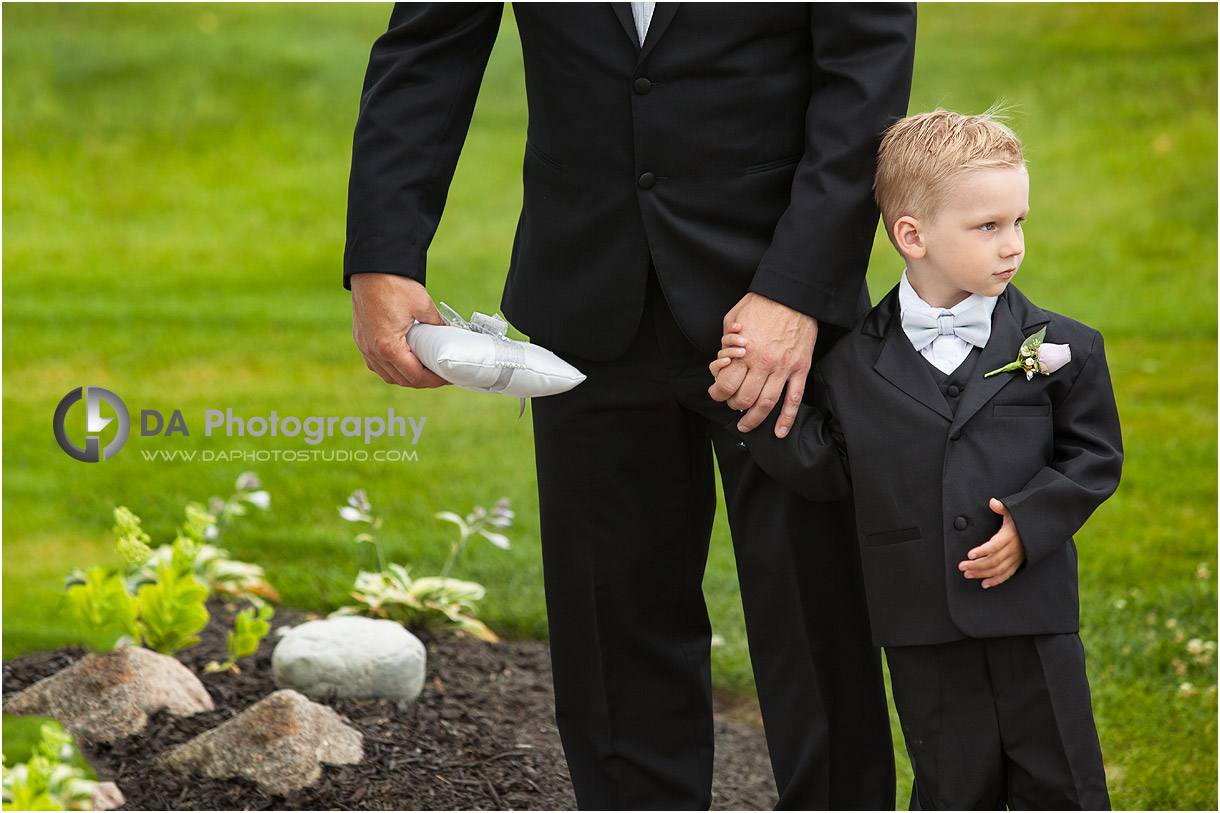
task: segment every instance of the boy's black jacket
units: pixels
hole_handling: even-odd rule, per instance
[[[891,646],[931,644],[964,638],[1077,632],[1078,626],[1077,554],[1072,536],[1119,484],[1123,454],[1119,419],[1099,331],[1077,321],[1040,309],[1011,284],[996,304],[991,335],[953,412],[924,361],[901,331],[897,286],[814,368],[814,408],[804,405],[790,434],[783,441],[774,437],[774,416],[743,438],[764,469],[810,499],[832,499],[853,491],[874,643]],[[1009,507],[1025,547],[1028,562],[1007,582],[983,591],[978,580],[966,580],[957,568],[969,550],[987,541],[1000,528],[1001,518],[988,507],[993,496]],[[1073,360],[1056,372],[1027,379],[1020,371],[984,378],[984,374],[1014,360],[1025,337],[1046,326],[1045,342],[1070,345]]]

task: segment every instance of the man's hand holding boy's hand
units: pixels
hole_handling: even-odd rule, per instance
[[[985,543],[967,552],[968,559],[958,564],[966,579],[984,579],[981,586],[986,589],[1007,581],[1026,560],[1024,547],[1010,512],[998,499],[992,498],[989,504],[992,511],[1003,518],[1001,529]]]
[[[722,338],[722,346],[716,359],[708,366],[716,381],[709,388],[709,395],[717,402],[728,402],[733,409],[751,410],[739,420],[738,431],[749,432],[765,419],[775,404],[769,395],[761,393],[752,405],[746,402],[742,394],[744,389],[749,389],[748,377],[751,372],[747,359],[747,339],[741,334],[742,324],[734,322],[726,326],[726,333]],[[788,434],[793,423],[800,405],[800,395],[793,399],[793,392],[803,392],[806,368],[800,376],[799,386],[792,380],[787,381],[787,393],[783,400],[776,424],[775,435],[781,439]]]
[[[738,357],[740,362],[727,365],[729,376],[720,376],[708,392],[715,401],[728,403],[731,408],[749,411],[739,420],[738,429],[747,433],[761,424],[776,406],[782,405],[776,424],[775,435],[781,438],[787,435],[795,419],[804,391],[818,332],[818,321],[812,317],[755,293],[749,293],[723,318],[726,334],[743,330],[753,337],[753,347]]]

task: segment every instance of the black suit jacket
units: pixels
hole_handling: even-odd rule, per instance
[[[544,346],[604,361],[624,352],[639,322],[651,258],[674,313],[687,336],[712,357],[718,347],[723,315],[750,289],[835,325],[849,326],[861,309],[863,281],[877,217],[871,193],[876,148],[883,128],[906,112],[915,40],[915,4],[658,3],[645,42],[640,45],[628,3],[513,4],[524,56],[529,123],[524,153],[524,198],[502,308],[514,325]],[[388,30],[372,48],[354,140],[345,257],[345,285],[353,272],[384,272],[425,280],[426,251],[437,226],[503,9],[500,4],[441,4],[396,5]]]
[[[775,416],[744,438],[763,469],[811,499],[839,498],[854,490],[858,530],[874,642],[886,646],[940,643],[963,638],[1076,632],[1079,618],[1075,532],[1119,484],[1122,459],[1121,428],[1099,332],[1079,322],[1038,308],[1011,284],[996,304],[991,335],[953,412],[927,366],[901,330],[897,286],[814,368],[814,408],[803,406],[791,433],[784,441],[773,437]],[[993,496],[1009,507],[1025,548],[1028,562],[1009,580],[988,590],[962,576],[957,565],[998,530],[1002,520],[988,508]],[[1050,376],[1009,372],[987,378],[983,375],[1014,360],[1024,339],[1045,326],[1047,342],[1070,345],[1073,360]]]

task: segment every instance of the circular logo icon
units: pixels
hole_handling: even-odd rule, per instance
[[[54,414],[53,425],[56,440],[65,453],[79,461],[93,463],[112,458],[125,444],[130,428],[129,414],[123,401],[113,392],[105,388],[94,386],[79,387],[67,394],[59,403]],[[68,438],[65,429],[65,421],[71,406],[84,399],[86,407],[86,437],[84,450],[77,446]],[[117,418],[117,435],[102,449],[100,434],[105,427]],[[101,402],[108,404],[115,414],[114,418],[101,416]]]

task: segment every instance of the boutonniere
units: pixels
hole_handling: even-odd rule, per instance
[[[1044,342],[1046,327],[1025,339],[1021,346],[1016,360],[1002,367],[987,373],[983,377],[989,377],[1000,373],[1020,370],[1024,372],[1027,380],[1032,380],[1034,373],[1049,375],[1067,364],[1071,359],[1070,345],[1048,343]]]

